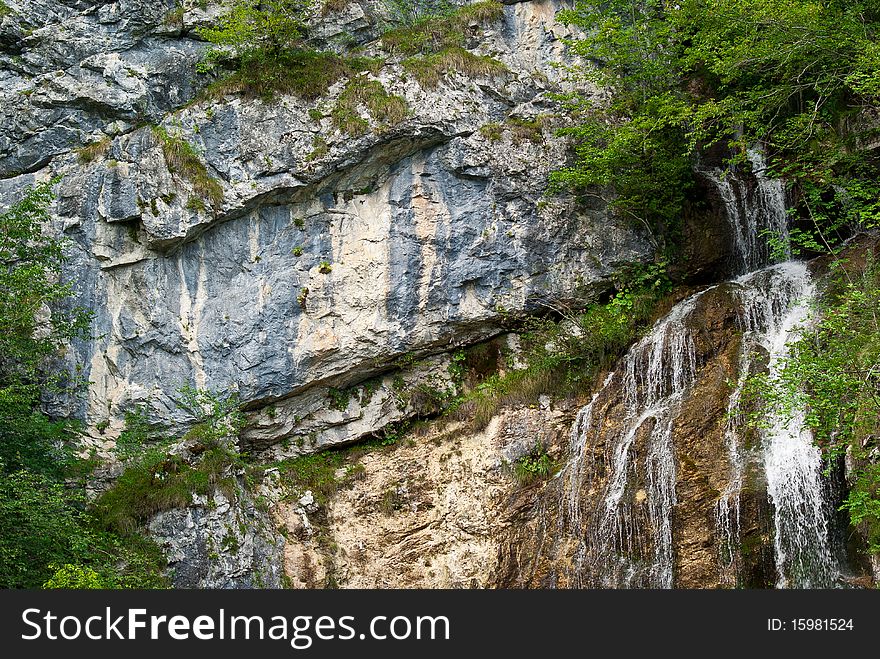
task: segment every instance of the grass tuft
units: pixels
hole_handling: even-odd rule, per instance
[[[507,66],[494,58],[476,55],[458,46],[454,46],[434,54],[418,56],[408,58],[402,62],[404,69],[414,77],[424,87],[429,88],[436,87],[443,78],[451,73],[458,73],[470,77],[485,77],[501,75],[508,71]]]
[[[112,137],[106,136],[101,139],[84,146],[76,150],[80,163],[90,163],[106,155],[112,143]]]
[[[331,86],[340,80],[364,71],[378,73],[384,63],[381,59],[362,57],[343,56],[332,52],[323,52],[308,50],[299,50],[279,54],[269,59],[251,61],[243,65],[241,69],[224,78],[209,85],[202,94],[205,100],[215,100],[229,94],[239,93],[250,99],[258,98],[266,102],[272,101],[277,94],[294,94],[306,100],[314,100],[326,94]]]
[[[181,137],[170,135],[165,128],[158,126],[153,126],[153,133],[161,145],[167,167],[172,174],[177,173],[192,184],[194,192],[213,207],[219,207],[223,200],[223,189],[219,182],[209,174],[206,166],[191,144]]]
[[[340,96],[331,114],[333,125],[341,131],[353,136],[364,135],[369,129],[369,124],[361,115],[359,109],[363,106],[380,126],[376,129],[380,132],[390,126],[396,125],[405,119],[409,111],[406,101],[402,97],[388,93],[381,82],[358,76],[350,81]]]
[[[237,463],[238,457],[220,447],[213,447],[202,453],[200,462],[195,466],[191,466],[178,456],[172,456],[159,449],[150,451],[140,460],[130,465],[119,478],[112,488],[101,495],[95,503],[94,512],[105,528],[127,536],[134,533],[153,516],[161,512],[191,505],[193,494],[208,495],[217,487],[229,498],[234,497],[236,483],[233,477],[228,474],[230,467]]]
[[[437,16],[428,16],[417,21],[412,25],[395,28],[386,32],[382,37],[382,44],[388,50],[405,55],[434,54],[450,48],[465,46],[470,26],[475,23],[486,24],[499,19],[503,16],[504,9],[502,4],[496,0],[487,0],[462,7],[448,14]]]

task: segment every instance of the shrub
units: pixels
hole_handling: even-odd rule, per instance
[[[257,2],[250,0],[232,0],[227,6],[226,11],[212,26],[199,28],[198,35],[220,48],[211,48],[207,54],[207,65],[229,54],[238,58],[242,64],[270,61],[298,46],[302,40],[305,16],[313,3],[309,0],[264,0]]]
[[[546,449],[541,443],[537,443],[530,453],[517,459],[512,466],[512,472],[516,480],[520,485],[525,486],[549,478],[558,469],[558,465],[554,459],[548,454]]]

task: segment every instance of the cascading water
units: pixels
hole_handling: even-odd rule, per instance
[[[680,303],[626,354],[622,371],[607,377],[602,389],[579,413],[572,432],[570,461],[561,475],[560,497],[568,533],[580,540],[574,563],[575,583],[605,587],[648,587],[671,588],[673,584],[672,510],[675,503],[675,465],[672,441],[673,425],[681,400],[694,381],[696,366],[693,338],[686,322],[703,291]],[[585,447],[593,434],[601,431],[602,424],[595,421],[593,412],[597,399],[617,378],[622,382],[626,422],[616,441],[609,442],[610,453],[607,459],[611,472],[602,502],[593,520],[585,521],[581,513],[580,488],[584,474]],[[647,432],[644,489],[635,493],[634,499],[627,496],[633,469],[632,447],[642,431]],[[634,509],[643,505],[647,519],[645,524],[634,523],[638,515]],[[587,544],[584,533],[585,525],[595,529],[594,541]]]
[[[746,153],[754,176],[751,180],[742,178],[734,172],[726,172],[719,169],[701,170],[702,175],[710,181],[717,190],[725,209],[725,213],[732,235],[736,274],[742,275],[766,267],[773,259],[773,251],[779,251],[790,257],[788,246],[788,220],[785,190],[781,180],[768,178],[766,174],[766,164],[760,151],[752,149]],[[778,245],[778,250],[771,249],[771,244]]]
[[[694,323],[688,322],[705,290],[682,301],[628,352],[618,373],[609,375],[603,387],[580,412],[571,433],[571,459],[559,478],[559,498],[565,534],[578,540],[571,582],[579,586],[672,588],[674,584],[673,511],[676,501],[676,465],[673,440],[676,417],[695,384],[698,366],[694,348]],[[757,446],[747,450],[743,440],[744,425],[739,409],[749,373],[758,359],[768,360],[771,374],[777,372],[786,356],[786,345],[806,320],[814,287],[805,264],[791,261],[768,267],[771,256],[766,234],[772,234],[787,245],[785,193],[781,182],[766,177],[760,152],[749,152],[754,176],[750,182],[715,171],[703,172],[716,186],[730,222],[739,277],[728,284],[739,303],[738,321],[743,332],[737,379],[730,396],[724,434],[730,472],[715,508],[721,584],[732,587],[738,585],[741,497],[746,469],[757,464],[766,477],[768,494],[774,510],[774,543],[779,587],[833,586],[839,573],[830,549],[827,508],[823,495],[822,458],[803,422],[803,414],[789,420],[775,419]],[[586,445],[601,445],[604,438],[605,454],[601,459],[608,475],[594,515],[584,516],[580,498],[584,490]],[[623,422],[606,431],[602,419],[594,418],[597,401],[612,386],[623,392]]]
[[[768,368],[771,376],[777,374],[787,353],[787,346],[808,319],[810,302],[816,291],[805,263],[788,261],[744,276],[735,281],[741,309],[739,319],[743,334],[738,380],[729,402],[725,439],[728,446],[731,472],[728,484],[716,507],[723,573],[726,585],[736,586],[734,562],[739,541],[740,496],[747,459],[760,460],[767,483],[768,495],[774,508],[774,541],[779,587],[814,587],[834,585],[839,572],[833,561],[828,532],[829,523],[822,479],[822,457],[804,423],[804,415],[801,410],[790,419],[772,419],[769,428],[761,433],[760,456],[748,456],[742,447],[743,420],[738,414],[743,387],[756,359],[769,358]]]

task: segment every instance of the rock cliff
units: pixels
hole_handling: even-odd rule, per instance
[[[10,2],[11,13],[3,18],[0,151],[0,196],[9,199],[30,182],[62,175],[55,212],[57,224],[72,241],[69,268],[80,302],[95,312],[94,339],[76,346],[68,361],[91,382],[86,401],[58,401],[53,411],[85,418],[98,445],[111,446],[126,410],[144,406],[154,420],[181,429],[189,420],[176,403],[181,385],[237,392],[254,419],[245,443],[263,449],[289,437],[311,448],[355,440],[413,412],[390,402],[390,376],[369,404],[332,409],[327,394],[394,371],[413,354],[442,366],[444,352],[497,335],[503,317],[533,311],[541,304],[601,291],[617,266],[649,257],[651,245],[639,231],[600,208],[577,208],[562,198],[543,199],[548,171],[566,162],[565,144],[553,135],[555,105],[548,97],[566,84],[552,63],[564,60],[564,30],[553,17],[565,3],[543,1],[506,4],[501,20],[469,26],[472,51],[502,61],[505,69],[494,77],[448,74],[437,86],[421,85],[374,41],[377,3],[352,3],[339,15],[324,17],[313,37],[319,45],[339,47],[333,36],[348,32],[365,42],[366,53],[386,57],[377,72],[361,74],[406,101],[407,115],[392,125],[381,124],[360,108],[371,129],[356,137],[334,127],[330,114],[348,82],[341,78],[325,96],[309,101],[291,94],[267,103],[233,94],[207,99],[198,95],[207,81],[194,70],[204,46],[192,31],[217,11],[193,6],[170,20],[171,4],[141,1],[112,3]],[[204,163],[206,175],[217,183],[215,203],[204,203],[192,181],[170,169],[162,147],[167,139],[186,142]],[[532,122],[528,136],[514,130],[511,121]],[[434,370],[402,373],[405,378],[427,378]]]

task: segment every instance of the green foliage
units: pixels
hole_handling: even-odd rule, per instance
[[[330,150],[328,143],[322,136],[315,136],[313,143],[313,150],[306,156],[306,160],[309,162],[320,159],[329,154]]]
[[[46,589],[105,589],[109,587],[99,573],[88,567],[81,565],[68,563],[63,565],[52,564],[48,567],[55,571],[51,578],[42,586]]]
[[[816,309],[820,319],[792,345],[777,377],[761,374],[750,379],[747,391],[753,413],[749,416],[752,425],[759,426],[774,418],[790,421],[799,410],[806,410],[805,421],[829,461],[847,455],[853,468],[852,485],[844,509],[849,510],[853,525],[862,524],[868,531],[872,552],[880,552],[880,463],[877,458],[877,439],[880,435],[880,330],[880,266],[870,256],[862,267],[837,261],[834,281]]]
[[[505,406],[533,404],[542,394],[556,397],[578,395],[593,386],[598,375],[610,366],[641,335],[655,315],[659,305],[672,288],[666,272],[666,263],[661,263],[646,266],[634,265],[622,270],[618,277],[618,290],[608,302],[595,303],[578,313],[563,311],[561,320],[534,317],[527,320],[522,334],[525,368],[487,376],[469,391],[449,404],[450,412],[470,418],[476,428],[482,428]]]
[[[144,409],[136,408],[135,410],[126,412],[124,416],[125,422],[125,427],[116,441],[115,452],[121,462],[128,463],[140,458],[148,447],[164,441],[163,429],[150,422]]]
[[[378,124],[377,130],[381,131],[401,122],[408,115],[408,105],[402,97],[388,93],[381,82],[356,75],[346,86],[331,113],[331,118],[336,128],[355,137],[365,134],[369,128],[369,124],[360,114],[359,108],[364,107]]]
[[[880,464],[874,463],[861,468],[841,509],[849,512],[851,523],[855,526],[861,526],[865,528],[867,541],[867,552],[873,554],[880,554]]]
[[[306,100],[313,100],[325,95],[333,84],[342,79],[366,71],[377,73],[383,64],[381,60],[363,57],[344,56],[333,53],[308,50],[293,50],[280,53],[271,58],[242,64],[233,61],[229,64],[237,69],[233,74],[213,84],[205,93],[210,97],[239,91],[249,98],[259,98],[266,102],[272,101],[276,94],[295,94]]]
[[[163,438],[161,430],[149,425],[143,412],[135,411],[126,416],[126,427],[117,446],[118,455],[125,461],[126,469],[110,489],[103,493],[95,502],[94,513],[104,528],[126,537],[136,536],[144,522],[159,512],[190,505],[193,495],[207,496],[219,488],[229,499],[235,496],[237,485],[231,469],[244,465],[236,447],[236,441],[245,421],[236,396],[224,396],[208,391],[187,386],[180,390],[179,405],[191,415],[195,423],[181,440],[193,459],[188,460],[169,450],[170,441]]]
[[[491,57],[475,55],[461,47],[453,46],[432,54],[416,56],[405,59],[402,63],[405,70],[415,77],[418,82],[424,87],[436,87],[445,76],[454,72],[473,77],[501,75],[509,70],[503,63]]]
[[[51,365],[68,340],[86,336],[90,315],[70,305],[71,286],[60,282],[64,243],[43,231],[49,220],[48,209],[53,181],[28,190],[22,200],[0,215],[0,588],[36,588],[88,583],[109,587],[155,587],[165,585],[161,573],[164,563],[156,546],[144,540],[128,543],[98,528],[92,515],[86,510],[83,494],[73,488],[72,478],[87,472],[90,462],[74,458],[71,422],[49,420],[39,409],[40,396],[45,392],[75,394],[81,382]]]
[[[296,496],[300,496],[307,491],[312,491],[317,506],[325,506],[328,500],[341,488],[350,486],[354,481],[363,479],[365,474],[364,467],[356,461],[369,447],[364,444],[350,449],[334,450],[285,460],[277,464],[286,487]]]
[[[170,27],[180,30],[182,30],[184,26],[185,7],[181,5],[170,10],[163,16],[163,24]]]
[[[237,453],[222,447],[216,446],[202,452],[199,461],[194,467],[178,456],[168,454],[163,446],[148,450],[139,460],[130,464],[110,489],[98,498],[94,506],[94,513],[104,528],[125,537],[136,535],[144,523],[157,513],[190,505],[194,495],[208,496],[218,487],[229,499],[235,495],[235,480],[228,472],[240,459]]]
[[[836,231],[844,221],[876,226],[877,196],[863,194],[866,186],[876,191],[878,157],[864,147],[878,130],[867,109],[876,103],[880,60],[877,46],[878,10],[872,3],[818,2],[814,0],[735,0],[723,3],[706,0],[686,0],[673,4],[661,0],[580,0],[574,10],[562,13],[561,19],[582,28],[587,35],[571,44],[574,51],[592,62],[580,72],[613,93],[607,102],[573,95],[564,100],[578,124],[562,132],[574,138],[577,164],[554,175],[554,183],[590,193],[614,184],[613,206],[654,230],[660,244],[675,232],[692,179],[691,163],[700,150],[718,143],[729,148],[731,164],[745,165],[747,147],[760,143],[768,151],[771,173],[784,177],[794,185],[798,212],[809,234],[823,233],[824,238],[813,238],[809,248],[833,246]],[[823,215],[817,207],[820,200],[828,212]]]
[[[49,221],[48,207],[52,197],[53,181],[28,189],[21,200],[0,215],[0,459],[8,472],[24,468],[59,477],[71,459],[66,448],[70,423],[50,421],[38,409],[41,394],[45,391],[73,396],[82,382],[76,375],[51,366],[52,362],[61,355],[70,339],[86,337],[91,317],[85,310],[70,305],[71,285],[60,281],[64,242],[45,231]]]
[[[337,81],[363,71],[377,72],[382,65],[381,60],[362,57],[343,56],[332,52],[319,52],[303,48],[304,18],[315,3],[310,0],[270,0],[266,2],[255,2],[251,0],[233,0],[227,11],[215,26],[199,29],[199,35],[216,46],[210,48],[198,68],[203,72],[213,71],[219,63],[235,70],[233,74],[213,84],[207,92],[208,97],[235,92],[269,102],[278,94],[294,93],[307,100],[321,97]],[[324,4],[327,11],[340,9],[338,2]]]
[[[325,260],[320,263],[318,270],[320,274],[329,275],[332,271],[332,266],[329,262]]]
[[[199,197],[195,196],[190,196],[187,200],[185,207],[188,210],[198,213],[203,213],[207,212],[208,208],[204,200]]]
[[[485,138],[491,142],[498,142],[502,140],[504,133],[503,127],[500,123],[491,122],[480,127],[480,134]]]
[[[476,22],[486,24],[499,20],[503,15],[503,5],[495,0],[487,0],[453,9],[446,3],[436,3],[445,5],[448,10],[431,9],[432,3],[403,2],[398,4],[412,5],[413,9],[409,14],[411,20],[403,20],[404,26],[388,30],[382,37],[382,43],[384,47],[404,55],[428,55],[454,48],[462,48],[466,45],[469,25]]]
[[[92,582],[108,588],[148,588],[163,587],[166,583],[161,571],[166,565],[157,546],[143,539],[125,543],[119,536],[100,530],[90,514],[84,511],[82,496],[71,492],[61,483],[27,470],[10,473],[0,472],[0,587],[9,588],[70,587],[73,579],[89,578]]]
[[[470,24],[475,23],[490,23],[503,17],[503,4],[494,0],[490,0],[455,8],[450,3],[417,3],[409,2],[397,3],[412,8],[412,12],[402,12],[408,18],[400,20],[401,26],[387,31],[382,37],[382,45],[390,51],[408,56],[403,62],[403,67],[425,87],[435,87],[444,76],[454,71],[471,77],[497,75],[506,72],[504,64],[490,57],[475,55],[466,50]]]
[[[547,452],[546,447],[537,442],[530,453],[517,459],[511,466],[512,475],[521,486],[529,485],[549,478],[558,468],[558,464]]]
[[[7,15],[13,13],[12,9],[1,0],[0,1],[0,20]]]
[[[304,0],[231,0],[215,24],[198,29],[198,35],[216,46],[208,51],[204,66],[209,67],[217,60],[230,54],[237,58],[243,67],[271,61],[301,44],[304,28],[304,20],[313,2]]]
[[[343,412],[348,408],[352,393],[350,389],[338,389],[334,387],[330,387],[328,390],[328,396],[331,402],[331,408]]]
[[[162,149],[167,167],[172,174],[178,174],[190,182],[194,191],[200,198],[216,208],[222,204],[223,198],[223,188],[217,180],[208,173],[207,167],[200,156],[189,142],[180,136],[169,134],[167,130],[160,126],[154,126],[152,130]],[[192,206],[189,201],[188,207]]]

